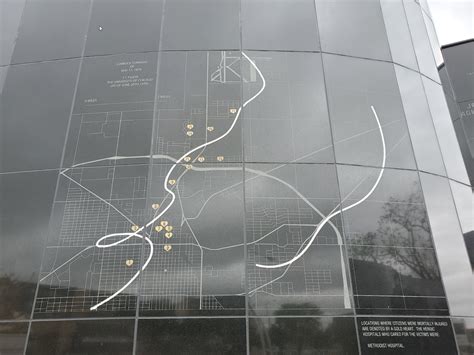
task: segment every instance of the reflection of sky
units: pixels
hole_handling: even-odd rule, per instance
[[[469,329],[474,329],[474,319],[466,318],[464,320],[466,328]]]
[[[440,44],[443,45],[468,39],[474,38],[474,3],[470,0],[428,0],[430,9]]]

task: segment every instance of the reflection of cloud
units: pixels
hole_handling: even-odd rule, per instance
[[[465,325],[467,329],[474,329],[474,319],[469,318],[465,318],[464,321]]]
[[[171,267],[167,268],[166,272],[162,270],[147,270],[142,279],[141,287],[149,297],[157,297],[181,295],[198,296],[197,292],[200,279],[200,270],[194,267],[184,268],[180,267],[175,270]],[[219,264],[211,263],[204,261],[203,268],[203,295],[236,294],[244,292],[244,280],[245,266],[243,260],[226,264],[221,261]],[[212,265],[212,268],[208,267]]]
[[[222,294],[235,293],[237,294],[245,291],[245,284],[244,280],[245,270],[245,265],[243,260],[223,266],[219,265],[217,277],[210,277],[209,273],[205,271],[204,274],[203,294],[208,294],[210,293],[215,294],[224,293]],[[206,269],[204,265],[204,270]]]

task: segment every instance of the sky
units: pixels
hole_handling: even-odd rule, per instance
[[[440,45],[444,45],[468,39],[474,38],[474,0],[428,0],[429,6],[440,44]]]

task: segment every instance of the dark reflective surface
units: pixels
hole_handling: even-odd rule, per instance
[[[444,63],[444,59],[443,59],[441,51],[441,46],[438,39],[433,21],[427,14],[426,11],[422,11],[423,18],[425,26],[431,46],[431,50],[433,54],[437,68]],[[427,0],[422,0],[425,1]]]
[[[321,58],[320,54],[304,53],[248,52],[250,58],[261,72],[261,76],[247,59],[242,62],[244,101],[249,103],[243,111],[245,161],[250,162],[334,162],[331,136],[325,94]]]
[[[469,92],[458,96],[445,87],[446,105],[435,65],[441,62],[426,0],[359,0],[355,1],[299,0],[69,0],[0,0],[1,25],[0,81],[0,353],[21,353],[30,328],[27,354],[194,354],[383,353],[395,348],[401,353],[454,353],[450,317],[466,317],[456,328],[460,352],[469,352],[472,309],[472,269],[466,249],[472,250],[471,195],[467,182],[448,113],[452,114],[456,134],[463,137],[462,156],[472,158],[473,103],[469,94],[472,67],[459,65],[459,57],[449,52],[459,69],[453,76],[456,87]],[[441,329],[405,336],[394,322],[392,334],[368,335],[362,321],[381,321],[436,321]],[[440,68],[444,81],[452,74]]]
[[[474,353],[474,324],[471,318],[453,318],[452,322],[457,340],[458,347],[460,355],[466,355]]]
[[[277,0],[273,1],[267,0],[242,0],[242,49],[272,50],[291,50],[312,51],[319,50],[318,26],[317,25],[315,7],[314,1],[308,0]]]
[[[459,220],[461,227],[472,268],[474,269],[474,223],[472,218],[473,214],[473,194],[470,186],[464,185],[450,180],[450,185],[453,196],[453,198],[458,214]]]
[[[7,65],[11,63],[11,58],[14,50],[18,30],[21,22],[21,18],[26,1],[26,0],[18,1],[2,1],[0,4],[0,10],[1,8],[0,16],[2,23],[2,35],[0,39],[2,48],[0,52],[0,65]]]
[[[96,243],[101,237],[114,233],[131,233],[135,225],[143,226],[148,218],[151,208],[146,209],[146,188],[148,165],[139,166],[95,167],[74,168],[63,171],[59,180],[58,191],[54,202],[51,225],[41,271],[39,289],[35,304],[34,316],[39,318],[85,316],[96,316],[102,312],[111,315],[133,315],[136,305],[137,283],[131,284],[124,292],[96,311],[90,309],[113,294],[125,284],[139,271],[141,262],[142,238],[135,237],[126,242],[108,248],[98,248]],[[123,238],[121,235],[105,239],[102,245],[108,245]]]
[[[421,173],[420,176],[434,241],[439,262],[442,271],[443,281],[448,299],[449,306],[451,315],[474,315],[474,310],[472,303],[473,296],[472,279],[473,275],[459,222],[454,205],[448,179],[435,176],[429,174]]]
[[[436,131],[441,152],[443,156],[447,174],[448,177],[466,184],[469,184],[469,179],[464,166],[462,157],[452,123],[445,118],[449,116],[449,111],[446,103],[444,99],[444,94],[441,86],[433,81],[423,77],[423,84],[434,125]]]
[[[240,49],[239,22],[240,2],[237,0],[203,0],[198,2],[191,0],[176,0],[165,2],[165,18],[164,22],[162,43],[160,48],[164,50],[200,50],[207,49],[211,50]],[[183,19],[189,19],[189,21],[183,21]]]
[[[471,100],[474,98],[474,78],[469,74],[474,68],[474,63],[470,60],[466,60],[466,58],[472,58],[474,49],[474,42],[470,42],[459,46],[443,49],[443,54],[454,91],[456,94],[456,99],[460,102]]]
[[[385,24],[393,62],[400,64],[415,70],[418,70],[418,66],[407,20],[406,20],[403,0],[380,0],[381,7]]]
[[[143,319],[138,322],[137,348],[136,354],[169,354],[173,353],[182,354],[192,353],[193,354],[241,354],[246,352],[245,319],[237,319],[228,318],[224,319],[178,319],[174,320],[160,319]]]
[[[132,2],[124,0],[94,0],[92,8],[85,51],[85,55],[89,56],[96,55],[137,52],[156,51],[159,49],[159,44],[162,15],[163,0],[136,0]]]
[[[1,298],[0,307],[0,319],[29,319],[33,304],[38,276],[38,271],[40,267],[44,242],[48,230],[48,226],[57,178],[57,171],[44,171],[44,172],[10,174],[0,174],[0,294]]]
[[[59,0],[35,0],[31,1],[15,0],[8,0],[1,3],[2,14],[2,41],[1,60],[0,64],[23,63],[66,58],[81,57],[91,5],[91,0],[74,0],[66,2]],[[4,48],[3,41],[5,35],[7,43]],[[6,24],[3,22],[5,17]]]
[[[427,28],[424,21],[422,9],[415,1],[407,0],[403,0],[405,9],[406,16],[409,26],[413,44],[420,72],[426,75],[432,79],[439,82],[440,80],[435,61],[431,44],[428,35]]]
[[[318,224],[329,214],[339,208],[339,194],[333,182],[336,178],[335,165],[296,164],[292,165],[258,164],[246,164],[245,179],[247,261],[249,304],[252,314],[271,315],[277,314],[282,307],[286,309],[288,315],[308,315],[352,313],[350,295],[348,269],[340,217],[335,217],[322,230],[315,234]],[[257,265],[278,265],[291,260],[301,253],[301,257],[290,264],[271,269],[262,268]],[[313,181],[319,181],[316,186]]]
[[[249,323],[249,332],[250,354],[284,354],[323,353],[347,355],[354,354],[358,354],[358,349],[354,318],[348,317],[344,318],[318,317],[286,318],[273,318],[250,318]],[[286,307],[282,307],[276,315],[287,316]]]
[[[243,168],[241,164],[213,163],[204,163],[180,165],[160,164],[153,165],[149,185],[148,206],[159,203],[160,207],[155,211],[153,217],[160,213],[170,201],[170,195],[163,187],[164,183],[171,188],[176,197],[176,202],[152,224],[150,237],[155,246],[154,255],[141,280],[140,299],[140,315],[173,315],[178,316],[204,314],[208,315],[245,314],[245,286],[243,192]],[[165,179],[170,170],[172,172],[167,182]]]
[[[241,52],[224,51],[204,52],[165,52],[160,54],[160,64],[153,151],[155,164],[161,162],[166,163],[181,158],[183,154],[211,141],[216,141],[189,155],[194,163],[208,162],[242,162],[242,114],[238,110],[241,105],[242,88],[241,79]],[[218,139],[225,134],[225,139]]]
[[[461,121],[464,128],[464,132],[467,138],[467,143],[469,147],[469,151],[471,155],[470,158],[473,159],[474,155],[474,119],[471,118],[474,116],[474,100],[472,99],[464,102],[459,103]]]
[[[23,354],[24,349],[26,342],[26,337],[28,329],[28,322],[22,323],[0,323],[0,354],[11,355]]]
[[[67,354],[132,354],[134,328],[135,320],[115,320],[99,321],[73,321],[51,322],[32,322],[26,353],[34,355]]]
[[[381,354],[385,353],[392,354],[421,354],[452,355],[458,354],[456,341],[455,341],[451,322],[449,318],[418,318],[412,317],[388,318],[384,317],[372,318],[359,317],[357,318],[361,352],[364,354]]]
[[[392,64],[376,61],[370,61],[354,58],[330,55],[323,55],[324,68],[326,76],[329,108],[333,132],[336,158],[336,162],[372,166],[381,166],[383,161],[382,134],[386,147],[386,167],[414,168],[415,164],[399,89]],[[381,134],[376,117],[378,117],[381,127]]]
[[[82,65],[75,101],[75,106],[71,120],[63,165],[69,167],[79,164],[88,166],[93,165],[129,164],[140,162],[148,163],[151,143],[151,133],[153,125],[153,106],[156,81],[157,53],[140,53],[134,54],[119,55],[85,58]]]
[[[350,244],[349,253],[352,269],[352,283],[356,297],[356,307],[360,313],[374,313],[447,314],[447,307],[429,224],[417,172],[385,169],[378,185],[377,180],[381,170],[358,167],[338,166],[338,172],[344,209],[362,199],[372,187],[376,186],[374,192],[365,200],[360,208],[351,208],[343,212],[346,236]]]
[[[71,109],[79,60],[59,61],[11,66],[0,69],[2,80],[0,103],[2,108],[1,112],[0,133],[0,172],[55,168],[59,167]]]
[[[471,187],[474,181],[474,161],[473,157],[474,149],[474,138],[468,138],[468,132],[474,132],[474,120],[463,120],[459,119],[455,121],[454,120],[453,124],[456,135],[461,151],[466,169],[469,176]]]
[[[426,97],[424,91],[420,75],[397,65],[396,64],[395,69],[408,125],[418,168],[421,170],[430,172],[441,175],[446,175],[444,164],[441,154],[437,137]]]
[[[391,60],[390,52],[385,28],[381,9],[379,1],[338,1],[316,0],[316,6],[318,18],[322,50],[328,52],[336,53],[368,58]]]

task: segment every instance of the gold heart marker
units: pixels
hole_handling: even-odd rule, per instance
[[[163,220],[163,221],[160,222],[161,226],[166,227],[168,225],[168,221]]]
[[[215,129],[214,128],[213,126],[209,126],[208,128],[207,126],[207,130],[211,132]]]
[[[126,265],[129,267],[133,265],[134,261],[135,260],[129,259],[126,260]]]
[[[170,245],[164,245],[164,249],[167,253],[168,252],[172,249],[172,246]]]
[[[136,232],[139,228],[137,225],[133,225],[131,228],[132,231]]]
[[[192,124],[187,124],[186,128],[187,126],[187,130],[188,128],[189,130],[193,129],[194,125]]]
[[[176,180],[172,179],[171,179],[168,181],[170,185],[174,185],[176,182]]]
[[[232,108],[228,111],[230,111],[230,113],[234,114],[238,111],[234,108]]]
[[[217,156],[217,160],[219,161],[223,161],[224,159],[224,157],[222,156]]]
[[[172,232],[167,232],[166,234],[165,232],[165,237],[169,239],[170,238],[174,235],[173,234]]]
[[[193,135],[193,131],[188,131],[185,133],[189,136],[192,136]]]
[[[158,232],[162,231],[163,229],[164,228],[160,225],[161,226],[155,226],[155,231]]]
[[[161,206],[157,203],[153,204],[152,203],[152,207],[155,211],[156,210]]]
[[[166,226],[165,230],[166,228],[166,232],[167,230],[169,232],[173,230],[173,226]]]

